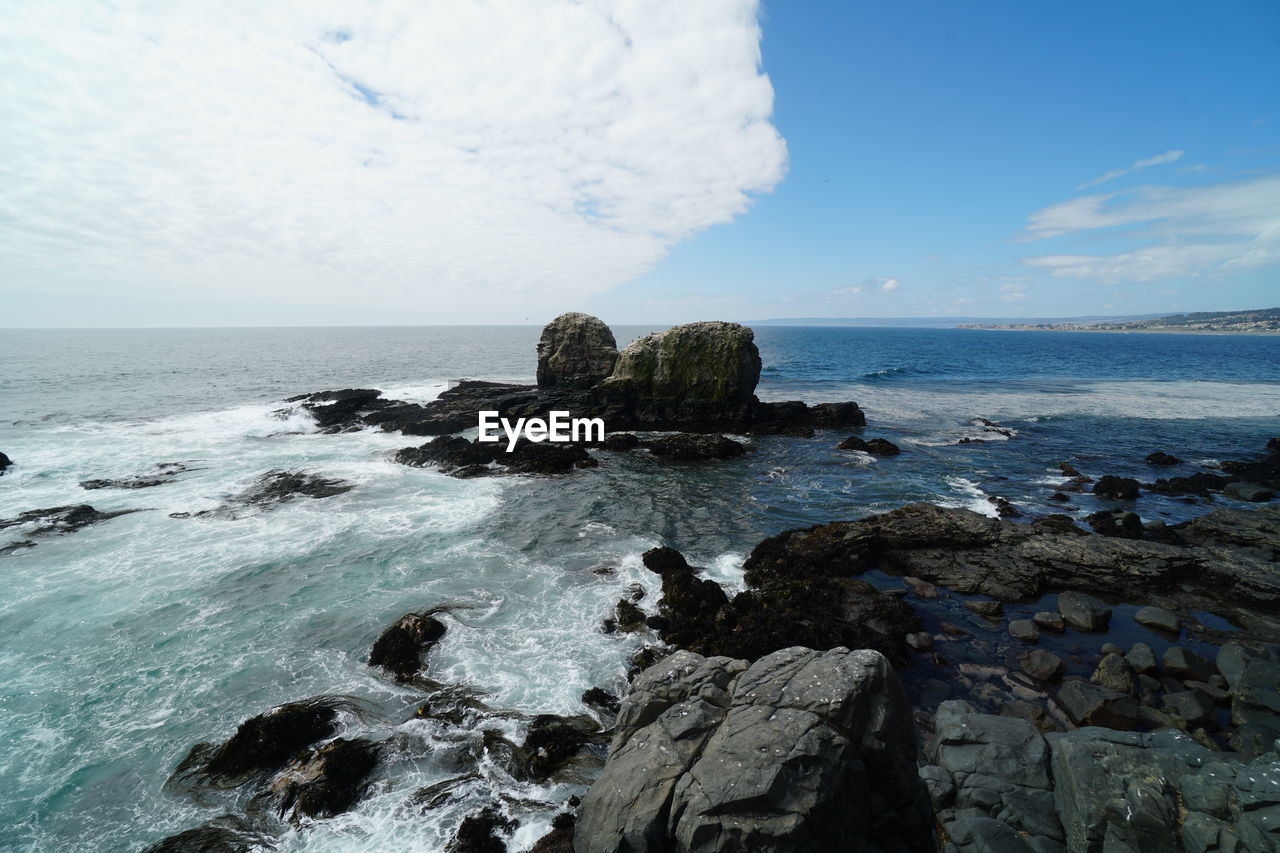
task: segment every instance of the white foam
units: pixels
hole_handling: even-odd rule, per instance
[[[998,511],[975,481],[960,477],[948,477],[945,482],[960,496],[944,496],[940,503],[945,506],[965,508],[990,517],[998,517]]]

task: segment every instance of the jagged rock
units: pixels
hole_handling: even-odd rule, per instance
[[[1147,627],[1163,631],[1172,634],[1177,634],[1180,629],[1180,623],[1177,616],[1161,608],[1153,606],[1144,606],[1137,611],[1134,616],[1135,621]]]
[[[573,853],[573,843],[575,834],[576,816],[570,812],[561,812],[553,818],[551,830],[534,844],[528,853]]]
[[[921,579],[909,576],[902,578],[904,582],[917,597],[928,600],[936,599],[938,596],[938,590],[935,585]]]
[[[1280,663],[1262,658],[1254,658],[1248,662],[1232,686],[1232,723],[1239,727],[1248,729],[1241,741],[1248,744],[1247,754],[1256,754],[1272,749],[1271,743],[1280,736]]]
[[[561,474],[576,468],[594,467],[598,463],[582,444],[569,444],[545,442],[522,442],[510,453],[504,453],[496,459],[506,466],[506,470],[511,473],[538,474]]]
[[[172,518],[217,518],[233,520],[257,514],[272,507],[303,497],[318,499],[336,496],[350,491],[355,487],[351,483],[335,478],[326,478],[305,472],[296,471],[272,470],[263,475],[252,486],[226,500],[223,505],[213,509],[190,513],[171,513]]]
[[[743,454],[747,451],[744,445],[722,435],[713,435],[682,433],[642,442],[642,446],[659,458],[681,461],[688,461],[732,458]]]
[[[537,348],[537,385],[542,388],[588,388],[594,386],[611,374],[619,356],[616,341],[610,328],[598,318],[583,313],[569,312],[559,316],[544,327]]]
[[[1120,654],[1111,653],[1104,655],[1090,678],[1090,682],[1119,693],[1132,694],[1136,691],[1133,674],[1126,659]]]
[[[523,743],[513,750],[508,768],[514,778],[523,781],[542,783],[564,770],[572,763],[580,763],[594,768],[595,764],[590,755],[592,747],[603,748],[604,737],[597,722],[589,716],[562,717],[555,715],[537,715],[530,723]]]
[[[291,815],[313,818],[327,818],[343,813],[352,807],[364,793],[367,779],[377,764],[379,756],[379,746],[368,740],[339,738],[315,750],[304,759],[297,760],[273,782],[269,795],[278,799],[278,812],[283,816]]]
[[[1144,525],[1140,517],[1136,513],[1122,510],[1104,510],[1087,515],[1085,520],[1094,531],[1105,536],[1139,540],[1144,538]]]
[[[619,432],[621,433],[611,433],[606,436],[602,444],[603,448],[610,451],[621,452],[633,449],[639,446],[641,441],[637,436],[631,433]]]
[[[1078,726],[1099,726],[1121,730],[1131,730],[1137,722],[1138,705],[1133,696],[1115,691],[1089,682],[1070,680],[1063,684],[1056,696],[1057,703]]]
[[[1058,609],[1067,623],[1079,630],[1091,632],[1104,630],[1110,623],[1111,608],[1095,597],[1076,591],[1066,591],[1058,595]]]
[[[1224,461],[1221,466],[1223,470],[1237,479],[1273,490],[1280,489],[1280,453],[1274,453],[1260,460],[1246,462],[1242,461]]]
[[[0,530],[26,525],[36,525],[27,534],[32,535],[62,534],[75,532],[89,525],[139,511],[135,509],[129,509],[113,511],[99,511],[88,505],[73,505],[26,511],[11,519],[0,519]],[[25,541],[14,543],[10,548],[34,547],[34,542]]]
[[[1057,656],[1043,649],[1034,649],[1021,658],[1023,670],[1028,674],[1041,681],[1051,682],[1057,680],[1062,674],[1065,669],[1065,662]]]
[[[1145,457],[1145,461],[1150,465],[1165,467],[1183,464],[1183,460],[1162,451],[1156,451]]]
[[[1214,664],[1198,654],[1179,646],[1172,646],[1164,652],[1162,663],[1164,671],[1181,680],[1191,680],[1206,681],[1216,670]]]
[[[1232,481],[1231,477],[1203,472],[1197,472],[1189,476],[1158,479],[1153,483],[1142,485],[1145,490],[1159,494],[1171,496],[1190,495],[1208,496],[1214,492],[1220,491]]]
[[[612,693],[600,687],[591,687],[581,695],[581,700],[585,705],[611,717],[617,715],[620,705],[620,699]]]
[[[2,452],[0,452],[0,476],[2,476],[7,469],[13,465],[12,459]]]
[[[1253,656],[1236,643],[1227,643],[1220,647],[1216,656],[1216,667],[1229,685],[1233,688],[1243,672],[1248,662]]]
[[[1275,496],[1275,490],[1256,483],[1238,481],[1226,485],[1223,489],[1223,494],[1241,501],[1259,503],[1273,500]]]
[[[1095,483],[1092,490],[1094,494],[1111,499],[1122,500],[1135,500],[1139,495],[1139,484],[1136,479],[1119,477],[1111,475],[1104,475]]]
[[[379,636],[372,647],[367,665],[380,667],[394,675],[397,681],[409,681],[420,671],[424,655],[446,634],[447,626],[432,615],[437,611],[428,611],[424,613],[410,613],[402,617]]]
[[[458,436],[441,436],[418,447],[404,448],[396,452],[394,458],[396,462],[414,467],[438,466],[442,471],[447,472],[473,465],[486,465],[495,461],[499,452],[503,452],[503,445],[466,439]]]
[[[448,853],[506,853],[507,849],[504,837],[509,836],[519,827],[519,821],[504,815],[499,806],[495,804],[481,809],[469,815],[463,820],[447,848]]]
[[[750,850],[803,851],[846,849],[934,850],[928,794],[916,771],[914,735],[907,698],[886,659],[872,651],[836,649],[822,653],[796,648],[770,654],[743,672],[745,663],[678,653],[642,675],[623,707],[608,763],[584,800],[575,837],[575,853],[667,850],[706,851]]]

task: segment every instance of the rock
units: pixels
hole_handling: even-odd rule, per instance
[[[996,601],[972,600],[968,600],[963,602],[964,607],[974,613],[987,619],[998,620],[1001,616],[1003,612],[1003,608],[1000,602]]]
[[[1226,485],[1223,489],[1224,494],[1237,500],[1248,502],[1266,502],[1275,499],[1275,490],[1256,483],[1238,481]]]
[[[919,774],[929,792],[930,799],[936,811],[948,808],[954,802],[955,788],[949,772],[940,767],[932,765],[924,765],[919,768]]]
[[[1074,478],[1078,478],[1084,476],[1076,468],[1069,463],[1065,462],[1060,462],[1058,466],[1060,471],[1065,477]]]
[[[29,531],[29,535],[63,534],[77,531],[87,526],[134,512],[140,511],[132,509],[112,511],[99,511],[88,505],[73,505],[26,511],[11,519],[0,519],[0,530],[26,525],[36,525]],[[25,547],[34,546],[34,542]]]
[[[592,687],[583,693],[580,698],[585,705],[611,717],[617,715],[620,705],[620,699],[612,693],[600,687]]]
[[[1008,628],[1009,634],[1016,639],[1030,643],[1036,643],[1039,639],[1040,633],[1036,626],[1035,622],[1031,620],[1022,619],[1010,621]]]
[[[865,426],[865,415],[855,402],[845,402],[821,403],[813,405],[810,410],[814,427],[824,429],[835,429]]]
[[[1094,494],[1107,498],[1118,500],[1135,500],[1139,495],[1139,484],[1136,479],[1104,475],[1095,483],[1092,490]]]
[[[1150,646],[1145,643],[1139,642],[1134,644],[1126,655],[1126,660],[1132,670],[1139,674],[1154,674],[1158,669],[1155,655]]]
[[[584,799],[574,842],[576,853],[667,850],[712,851],[739,849],[786,851],[857,849],[934,850],[928,793],[916,770],[915,740],[909,703],[886,658],[872,651],[835,649],[822,653],[794,647],[768,655],[743,672],[743,663],[679,653],[641,676],[624,705],[606,766]]]
[[[1002,519],[1023,517],[1021,511],[1016,508],[1008,499],[1001,496],[988,496],[987,501],[995,506],[997,514]]]
[[[592,764],[589,754],[592,746],[603,747],[603,740],[598,723],[588,716],[562,717],[555,715],[537,715],[530,723],[523,744],[513,750],[508,769],[512,776],[520,781],[544,783],[572,763]]]
[[[621,598],[615,605],[615,622],[617,629],[628,633],[646,630],[646,616],[643,611],[632,602]]]
[[[245,819],[227,813],[199,826],[165,838],[146,848],[142,853],[249,853],[254,850],[270,848],[269,840],[259,833]]]
[[[318,499],[336,496],[350,491],[355,487],[351,483],[335,478],[326,478],[300,471],[271,470],[250,487],[230,498],[217,508],[190,513],[172,513],[171,518],[216,518],[234,520],[252,516],[272,507],[303,497]]]
[[[1066,534],[1077,536],[1089,536],[1088,532],[1080,528],[1070,516],[1056,513],[1033,520],[1030,525],[1037,530],[1053,533]]]
[[[959,849],[965,851],[982,851],[982,853],[1031,853],[1031,849],[1020,835],[1008,825],[988,817],[966,815],[944,825],[948,836]]]
[[[115,488],[133,490],[159,486],[173,481],[178,474],[190,470],[181,463],[162,463],[155,466],[158,470],[153,473],[114,479],[93,479],[80,482],[80,486],[87,490],[94,490],[106,488]]]
[[[1065,503],[1070,502],[1070,497],[1064,493],[1059,491],[1051,494],[1048,499],[1056,502]]]
[[[1091,682],[1118,693],[1131,694],[1135,693],[1135,685],[1133,675],[1125,658],[1121,654],[1105,654],[1090,678]]]
[[[631,450],[639,446],[641,442],[637,436],[631,433],[619,432],[621,433],[611,433],[605,437],[603,444],[604,449],[611,451],[620,452]]]
[[[1257,658],[1249,661],[1232,686],[1232,724],[1243,727],[1250,725],[1274,732],[1273,738],[1280,737],[1280,664],[1266,659]]]
[[[339,702],[325,697],[302,702],[288,703],[242,722],[232,737],[217,748],[207,744],[196,745],[180,764],[168,784],[179,785],[191,780],[212,784],[217,787],[235,787],[257,775],[276,772],[317,742],[333,736],[337,731]]]
[[[1121,730],[1131,730],[1137,722],[1138,705],[1133,696],[1122,693],[1088,682],[1072,680],[1063,684],[1056,696],[1057,703],[1078,726],[1098,726]]]
[[[1048,682],[1056,681],[1062,674],[1065,669],[1065,661],[1050,652],[1042,649],[1036,649],[1029,652],[1021,658],[1022,667],[1025,672],[1038,680]]]
[[[553,818],[551,831],[538,840],[528,853],[573,853],[573,846],[575,833],[576,817],[572,812],[561,812]]]
[[[1280,453],[1274,453],[1259,460],[1251,461],[1224,461],[1221,465],[1222,470],[1236,479],[1261,486],[1273,490],[1280,489]]]
[[[1216,666],[1230,687],[1234,687],[1252,656],[1236,643],[1227,643],[1220,647],[1216,659]]]
[[[12,460],[7,455],[0,451],[0,477],[10,467],[13,465]]]
[[[379,750],[377,745],[367,740],[338,738],[314,751],[309,757],[298,761],[273,782],[271,793],[279,798],[278,812],[283,816],[290,814],[312,818],[328,818],[349,810],[364,793],[366,780],[378,762]]]
[[[1196,653],[1179,646],[1173,646],[1165,651],[1162,662],[1164,671],[1181,680],[1191,680],[1206,681],[1215,671],[1214,664]]]
[[[442,436],[418,447],[404,448],[396,452],[394,459],[398,463],[416,467],[436,466],[446,473],[462,468],[477,465],[485,465],[495,462],[504,445],[468,440],[459,436]]]
[[[750,401],[759,378],[761,362],[751,329],[734,323],[718,322],[701,322],[678,326],[637,339],[622,351],[610,376],[601,383],[600,390],[639,399],[652,399],[673,402],[746,403]]]
[[[1156,451],[1145,457],[1145,461],[1151,465],[1165,467],[1183,464],[1183,460],[1162,451]]]
[[[1115,654],[1123,654],[1123,648],[1112,642],[1107,642],[1102,645],[1100,650],[1102,655]]]
[[[905,635],[905,641],[909,647],[916,651],[921,653],[929,651],[934,647],[933,636],[926,632],[913,632]]]
[[[1135,613],[1134,618],[1138,623],[1150,628],[1176,635],[1180,629],[1180,623],[1177,616],[1161,608],[1153,606],[1144,606]]]
[[[1079,630],[1090,632],[1105,630],[1109,624],[1111,616],[1111,608],[1095,597],[1077,591],[1066,591],[1058,595],[1058,609],[1067,623]]]
[[[537,385],[542,388],[588,388],[597,384],[611,374],[619,357],[616,341],[610,328],[598,318],[582,313],[570,312],[562,314],[544,327],[537,348]]]
[[[938,598],[938,590],[935,585],[921,579],[913,577],[903,577],[903,581],[912,592],[919,598],[929,600]]]
[[[1055,612],[1039,611],[1034,614],[1032,620],[1036,626],[1042,630],[1060,634],[1065,631],[1065,622],[1060,614]]]
[[[432,615],[439,610],[420,614],[414,613],[407,614],[382,633],[372,647],[367,665],[381,667],[395,676],[396,680],[402,682],[411,680],[420,670],[424,656],[446,633],[448,627]]]
[[[512,834],[519,827],[519,821],[504,815],[499,806],[495,805],[487,806],[468,816],[463,820],[447,848],[447,853],[506,853],[507,847],[503,838]]]
[[[575,468],[594,467],[598,462],[591,457],[584,445],[543,442],[521,442],[514,450],[497,457],[497,461],[506,466],[506,471],[512,473],[535,474],[558,474],[565,473]]]
[[[704,644],[707,632],[713,628],[720,610],[727,605],[728,599],[720,586],[713,581],[697,577],[694,570],[676,550],[662,546],[646,552],[641,556],[645,566],[661,576],[663,596],[659,603],[660,612],[666,622],[661,634],[665,641],[678,647],[687,647]]]
[[[1189,476],[1159,479],[1152,483],[1142,486],[1148,491],[1169,496],[1188,495],[1198,495],[1207,497],[1210,493],[1222,490],[1234,478],[1205,472],[1197,472]]]
[[[732,458],[743,454],[747,451],[744,445],[722,435],[705,435],[682,433],[642,442],[642,446],[649,450],[654,456],[668,460],[685,461]]]
[[[1206,726],[1214,723],[1215,719],[1214,705],[1201,691],[1189,690],[1165,694],[1162,698],[1163,708],[1175,714],[1192,726]]]
[[[1086,521],[1095,532],[1105,536],[1139,540],[1144,538],[1144,526],[1140,516],[1133,512],[1120,510],[1103,510],[1086,516]]]
[[[837,449],[859,451],[874,455],[887,456],[892,456],[900,454],[900,448],[883,438],[874,438],[870,440],[864,440],[857,436],[850,436],[837,445]]]

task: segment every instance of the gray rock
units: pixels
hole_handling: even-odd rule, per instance
[[[698,322],[679,326],[639,338],[623,349],[610,376],[601,383],[599,390],[642,399],[653,398],[673,402],[750,402],[759,377],[761,362],[751,329],[735,323],[719,322]]]
[[[727,665],[686,653],[674,669],[669,658],[637,679],[638,691],[624,703],[608,762],[583,802],[574,840],[575,853],[681,851],[872,849],[933,850],[934,844],[928,791],[917,771],[912,713],[904,692],[886,658],[874,651],[837,648],[823,653],[793,647],[762,657],[734,679]]]
[[[1104,656],[1091,676],[1090,682],[1120,693],[1131,694],[1135,693],[1135,686],[1133,674],[1125,658],[1119,654],[1112,653]]]
[[[1075,724],[1082,726],[1098,726],[1121,730],[1131,730],[1137,722],[1138,704],[1133,696],[1115,691],[1089,682],[1073,680],[1066,682],[1059,690],[1055,699]]]
[[[949,772],[942,768],[935,765],[924,765],[919,770],[919,775],[925,783],[929,793],[930,799],[936,811],[948,808],[953,804],[955,797],[955,787]]]
[[[1115,654],[1119,654],[1123,655],[1123,648],[1112,642],[1107,642],[1102,645],[1100,650],[1102,655]]]
[[[1065,631],[1065,622],[1059,613],[1046,611],[1035,612],[1032,620],[1038,628],[1042,630],[1060,634]]]
[[[964,853],[971,851],[985,853],[1031,853],[1031,849],[1017,832],[1007,825],[991,818],[978,816],[966,816],[946,824],[944,828],[958,850]]]
[[[933,636],[926,632],[912,632],[904,636],[905,641],[909,647],[918,652],[926,652],[932,649],[934,645]]]
[[[938,588],[933,584],[916,577],[904,577],[903,581],[918,598],[925,599],[936,599],[938,596]]]
[[[1180,624],[1177,616],[1161,608],[1153,606],[1146,606],[1139,609],[1134,616],[1135,621],[1147,627],[1175,634],[1179,632]]]
[[[1008,629],[1010,635],[1016,639],[1030,643],[1038,642],[1040,633],[1035,624],[1032,620],[1021,619],[1010,621]]]
[[[1188,690],[1179,692],[1166,694],[1163,698],[1163,707],[1172,713],[1176,714],[1192,726],[1206,726],[1214,723],[1214,705],[1204,694],[1196,690]]]
[[[1264,502],[1272,500],[1275,496],[1275,491],[1257,483],[1238,481],[1227,484],[1223,489],[1224,494],[1235,499],[1247,502]]]
[[[1067,623],[1081,631],[1102,631],[1109,625],[1112,609],[1099,599],[1084,593],[1073,591],[1068,591],[1058,594],[1058,609]]]
[[[1210,682],[1188,681],[1185,686],[1201,693],[1212,702],[1216,705],[1229,705],[1231,700],[1231,696],[1230,692]]]
[[[1219,671],[1226,680],[1229,686],[1233,687],[1245,668],[1252,655],[1236,643],[1226,643],[1220,648],[1216,657],[1216,664]]]
[[[1021,658],[1023,670],[1034,678],[1043,681],[1055,681],[1060,677],[1066,667],[1063,660],[1055,655],[1043,649],[1034,649]]]
[[[1126,655],[1126,660],[1133,671],[1141,675],[1148,675],[1156,672],[1158,668],[1156,657],[1151,647],[1145,643],[1137,642]]]
[[[1170,675],[1181,680],[1207,681],[1216,669],[1213,663],[1201,656],[1180,646],[1171,646],[1165,653],[1162,661],[1164,671]]]
[[[609,327],[598,318],[582,313],[570,312],[561,315],[544,327],[537,349],[537,382],[540,387],[577,389],[592,387],[610,375],[619,357],[615,338]]]
[[[1253,724],[1280,732],[1280,664],[1264,659],[1257,658],[1249,661],[1236,680],[1232,693],[1232,723],[1237,726]]]
[[[974,613],[987,619],[998,620],[1003,612],[1003,608],[1000,602],[996,601],[974,600],[968,600],[963,602],[964,607]]]

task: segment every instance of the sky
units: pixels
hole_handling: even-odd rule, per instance
[[[0,327],[541,323],[566,310],[589,311],[614,324],[808,317],[1059,317],[1280,306],[1280,3],[1266,2],[862,2],[858,0],[464,0],[92,2],[10,0],[0,47]]]

